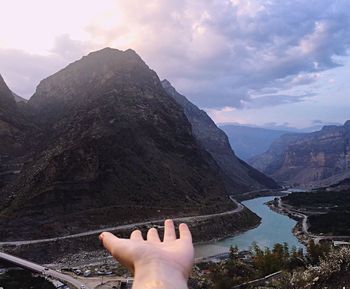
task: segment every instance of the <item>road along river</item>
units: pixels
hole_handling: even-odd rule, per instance
[[[297,222],[284,215],[279,214],[269,209],[265,204],[267,202],[275,198],[273,197],[262,197],[242,202],[243,204],[262,218],[261,224],[256,228],[255,228],[233,237],[226,238],[222,240],[209,242],[204,244],[196,245],[195,247],[196,253],[196,257],[207,257],[228,252],[230,246],[236,246],[236,244],[241,251],[249,248],[254,240],[259,246],[264,247],[266,246],[271,247],[276,243],[280,243],[287,242],[291,248],[292,246],[303,247],[293,235],[292,230],[296,223]],[[236,210],[238,211],[242,209],[242,208],[239,204]],[[44,242],[50,240],[37,240],[36,242]],[[69,239],[76,236],[68,236]],[[91,232],[87,232],[86,234],[91,234]]]
[[[246,250],[251,246],[252,242],[256,242],[261,247],[271,247],[276,243],[288,243],[290,248],[293,246],[304,248],[303,246],[292,233],[292,229],[296,225],[296,221],[284,215],[279,214],[269,209],[269,208],[265,203],[275,198],[273,197],[263,197],[241,202],[248,208],[262,218],[261,224],[256,228],[250,230],[236,236],[230,237],[222,240],[209,242],[204,244],[195,245],[196,257],[206,257],[227,252],[230,246],[236,246],[241,250]]]

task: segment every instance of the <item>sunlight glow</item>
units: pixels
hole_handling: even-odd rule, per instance
[[[96,1],[90,0],[77,0],[71,1],[67,0],[55,1],[38,0],[28,1],[12,0],[14,1],[6,1],[6,4],[2,3],[5,0],[0,0],[1,9],[0,12],[0,33],[1,37],[0,44],[0,48],[8,48],[20,49],[30,53],[41,54],[48,54],[54,43],[56,37],[67,33],[72,39],[81,40],[87,40],[90,36],[87,30],[88,26],[96,20],[104,27],[110,27],[114,24],[112,19],[116,19],[115,14],[116,10],[110,8],[115,7],[115,1],[111,0]]]

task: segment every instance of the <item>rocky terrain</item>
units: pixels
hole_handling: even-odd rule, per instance
[[[177,92],[168,80],[163,80],[162,84],[167,93],[183,108],[185,114],[192,126],[192,130],[195,137],[205,150],[210,153],[220,167],[225,175],[226,184],[229,190],[236,194],[240,194],[245,191],[268,188],[278,188],[278,186],[273,179],[266,176],[250,166],[236,156],[230,145],[227,135],[219,128],[215,124],[205,111],[201,110],[184,96]]]
[[[92,53],[42,81],[29,102],[16,103],[12,93],[2,80],[0,93],[1,109],[1,123],[0,134],[5,135],[0,141],[1,166],[18,164],[18,168],[11,167],[13,177],[3,180],[0,192],[0,240],[32,239],[69,234],[146,219],[192,215],[230,210],[236,205],[228,200],[228,194],[250,189],[247,184],[233,178],[228,183],[228,177],[209,150],[198,142],[195,130],[187,118],[182,107],[165,92],[158,77],[133,50],[122,51],[108,48]],[[245,182],[255,178],[254,186],[263,186],[263,181],[270,180],[241,162],[246,177]]]
[[[316,132],[304,134],[288,134],[282,136],[272,144],[269,150],[265,153],[254,158],[251,162],[253,166],[279,181],[291,185],[301,185],[324,186],[341,180],[349,176],[350,164],[350,121],[348,121],[342,126],[326,126],[321,130]]]
[[[13,94],[6,84],[0,74],[0,188],[12,181],[22,168],[24,161],[23,155],[28,151],[33,144],[33,140],[31,137],[37,129],[33,123],[29,119],[25,117],[15,99]]]

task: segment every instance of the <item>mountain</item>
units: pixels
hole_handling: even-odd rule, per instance
[[[348,121],[342,126],[331,125],[331,126],[323,126],[322,130],[312,133],[283,135],[271,145],[270,149],[265,153],[254,158],[251,162],[254,166],[277,180],[288,184],[303,185],[323,186],[340,181],[345,178],[350,176],[350,121]]]
[[[1,240],[55,236],[140,220],[180,215],[190,215],[230,210],[235,205],[227,199],[229,192],[225,186],[225,177],[214,158],[198,143],[182,107],[165,92],[158,77],[133,50],[122,51],[108,48],[92,53],[40,82],[35,93],[26,105],[26,114],[35,130],[25,130],[26,138],[34,140],[35,145],[29,146],[24,157],[24,164],[14,181],[2,187],[0,194],[0,236]],[[4,99],[10,97],[7,90]]]
[[[184,96],[178,93],[168,80],[162,80],[163,89],[182,107],[187,118],[191,124],[193,133],[198,142],[213,157],[223,172],[225,176],[226,185],[230,191],[237,194],[246,191],[267,188],[278,188],[278,186],[271,178],[267,177],[238,158],[233,151],[226,135],[222,130],[218,128],[211,118],[202,110],[192,103]]]
[[[2,111],[6,109],[8,110],[12,110],[15,109],[16,104],[14,99],[13,94],[6,84],[2,76],[0,74],[0,110]]]
[[[28,100],[14,93],[13,92],[13,96],[16,102],[19,103],[24,102],[22,103],[27,103],[28,101]]]
[[[288,133],[288,131],[277,130],[237,125],[230,124],[219,125],[219,127],[225,132],[229,139],[229,141],[237,156],[248,162],[253,157],[261,154],[267,151],[273,141],[280,137],[282,135]]]
[[[13,179],[14,179],[23,165],[24,161],[22,157],[25,152],[31,146],[32,140],[28,136],[33,133],[34,127],[28,119],[23,115],[14,98],[13,94],[6,84],[1,75],[0,76],[0,188],[9,183]]]

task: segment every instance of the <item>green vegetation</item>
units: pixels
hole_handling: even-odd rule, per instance
[[[210,269],[209,282],[212,286],[211,287],[215,289],[226,289],[232,288],[232,286],[240,284],[253,279],[257,276],[256,270],[253,265],[242,261],[238,256],[238,249],[231,247],[229,257],[226,261],[221,262],[218,264],[213,264]]]
[[[310,225],[310,231],[317,234],[324,233],[334,235],[350,235],[350,190],[334,191],[330,192],[324,190],[320,190],[315,192],[293,193],[283,198],[283,202],[299,209],[304,208],[302,209],[312,210],[321,214],[318,214],[309,216],[308,220]]]
[[[293,287],[284,287],[291,279],[292,272],[302,272],[310,266],[319,265],[330,253],[331,249],[329,245],[325,244],[316,244],[312,241],[308,244],[306,253],[300,248],[294,247],[290,249],[286,243],[282,244],[277,243],[271,248],[262,249],[253,242],[250,252],[238,252],[237,248],[231,247],[228,258],[218,263],[204,263],[197,265],[197,269],[201,272],[206,272],[205,277],[200,278],[201,281],[196,283],[196,286],[191,286],[192,288],[201,289],[211,288],[218,289],[231,289],[235,286],[264,277],[275,272],[282,271],[276,278],[280,284],[285,284],[281,287],[273,287],[278,289],[287,288],[295,288]]]
[[[332,211],[325,214],[311,216],[309,217],[310,229],[313,233],[319,234],[323,233],[340,236],[350,236],[350,212],[342,211]],[[348,209],[350,210],[350,206]]]
[[[284,197],[283,198],[283,202],[287,203],[295,207],[304,207],[317,209],[318,208],[339,207],[350,206],[350,193],[348,190],[331,192],[323,190],[312,192],[301,192],[303,193],[298,192],[292,193]]]
[[[278,243],[274,245],[273,249],[266,248],[263,250],[259,248],[256,244],[253,244],[253,250],[252,265],[256,268],[258,273],[258,277],[262,277],[275,272],[285,269],[293,269],[299,266],[303,266],[304,262],[304,254],[302,249],[297,250],[294,246],[290,251],[287,243],[281,244]]]
[[[322,257],[317,265],[310,265],[305,269],[300,269],[289,272],[285,271],[280,277],[274,280],[267,286],[259,287],[259,289],[325,289],[323,288],[332,289],[348,288],[350,281],[350,250],[347,246],[342,248],[332,248],[326,256]]]

